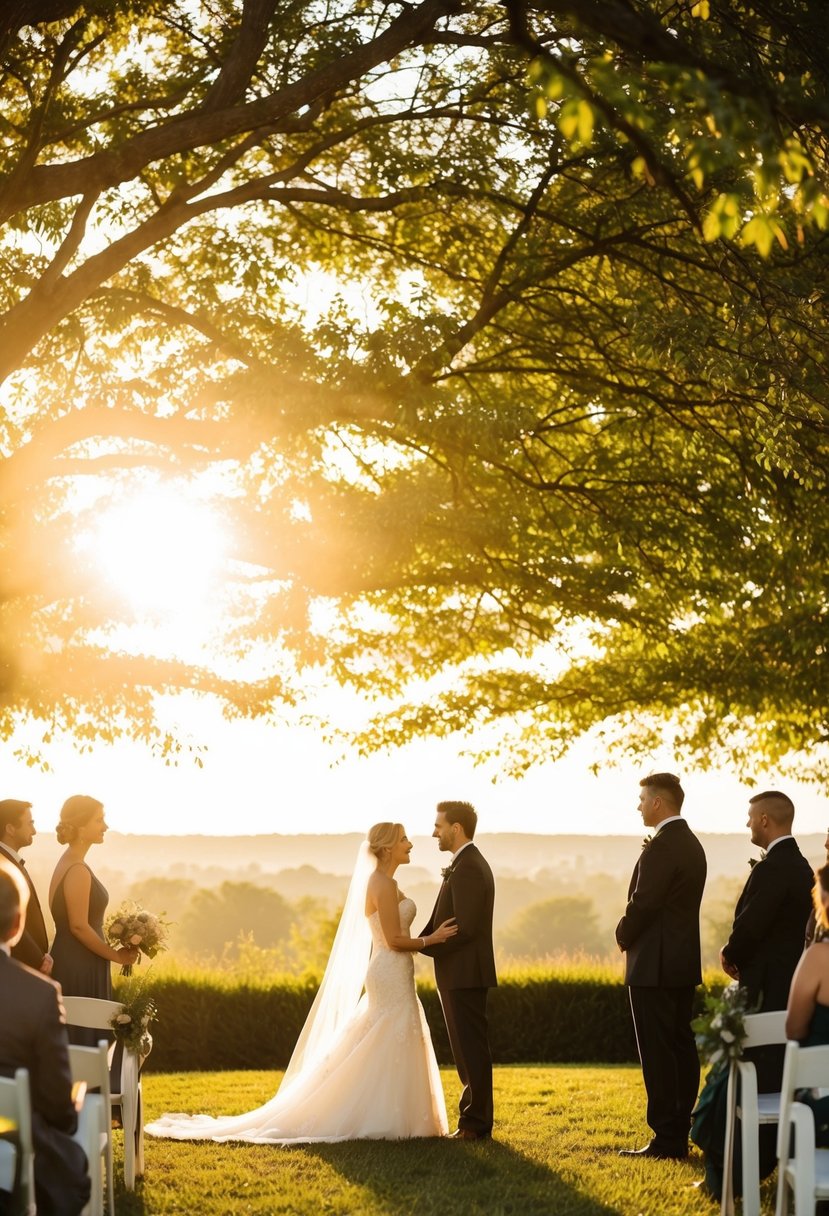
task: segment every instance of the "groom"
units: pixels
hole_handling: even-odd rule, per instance
[[[492,871],[473,842],[478,817],[470,803],[447,801],[438,804],[433,836],[438,839],[440,851],[453,853],[452,863],[443,870],[443,882],[431,916],[421,935],[427,936],[446,919],[456,917],[458,934],[439,945],[430,946],[421,951],[434,958],[436,982],[455,1063],[464,1088],[459,1103],[459,1126],[452,1138],[467,1140],[489,1139],[493,1123],[492,1066],[488,1040],[486,1010],[488,989],[497,985],[492,935],[495,888]]]

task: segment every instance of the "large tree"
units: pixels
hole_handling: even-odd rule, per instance
[[[509,756],[517,769],[596,726],[628,747],[650,747],[670,719],[677,743],[706,763],[811,749],[819,772],[827,733],[825,247],[821,176],[826,90],[807,80],[796,113],[775,75],[825,71],[825,58],[784,24],[797,9],[819,24],[810,4],[749,8],[615,6],[611,25],[587,2],[527,10],[438,0],[412,5],[151,0],[138,6],[91,0],[83,5],[11,5],[4,25],[2,234],[3,530],[2,730],[9,734],[22,713],[77,732],[153,734],[153,699],[160,689],[216,692],[238,713],[261,713],[295,695],[310,662],[373,693],[398,697],[413,677],[434,678],[425,695],[381,713],[361,738],[366,747],[428,733],[510,723]],[[177,654],[139,644],[72,538],[135,482],[168,475],[213,484],[232,523],[235,561],[224,570],[229,630],[220,644]],[[713,81],[720,97],[712,138],[728,113],[744,117],[714,154],[699,127]],[[759,53],[726,73],[722,55],[752,36]],[[301,300],[333,277],[341,294],[306,313]],[[789,194],[755,171],[754,151],[791,179]],[[777,51],[761,42],[770,27],[780,34]]]

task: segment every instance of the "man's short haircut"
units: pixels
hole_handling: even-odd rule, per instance
[[[758,793],[749,799],[749,803],[753,806],[760,803],[764,804],[760,809],[779,826],[791,824],[795,813],[795,808],[791,799],[782,792],[771,790]]]
[[[681,786],[679,777],[670,773],[653,773],[640,780],[640,787],[647,787],[670,802],[677,812],[680,812],[685,798],[685,794]]]
[[[0,941],[8,941],[19,911],[24,918],[28,902],[29,892],[16,866],[6,861],[0,860]]]
[[[0,800],[0,837],[4,835],[8,825],[17,825],[25,811],[31,809],[33,803],[12,799]]]
[[[443,814],[449,824],[459,823],[468,839],[473,840],[477,824],[477,814],[471,803],[463,801],[446,801],[437,803],[437,812]]]

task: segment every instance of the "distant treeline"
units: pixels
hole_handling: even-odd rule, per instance
[[[200,887],[191,879],[160,877],[133,883],[125,894],[152,911],[164,913],[172,923],[169,958],[189,964],[226,969],[238,975],[251,973],[299,975],[323,969],[334,937],[344,884],[336,879],[331,898],[311,894],[290,900],[270,883],[226,880],[214,888]],[[627,885],[606,875],[582,875],[577,883],[572,873],[560,881],[546,875],[544,881],[501,879],[496,900],[495,944],[501,964],[519,961],[530,964],[568,956],[618,960],[613,931],[624,905]],[[703,964],[715,965],[729,930],[739,884],[721,878],[710,884],[702,911]],[[411,889],[426,921],[435,892],[434,887]]]

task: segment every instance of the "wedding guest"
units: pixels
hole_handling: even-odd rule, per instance
[[[750,1001],[758,1004],[759,1011],[782,1010],[786,1008],[792,977],[802,952],[803,932],[810,910],[814,877],[811,867],[800,851],[792,835],[794,804],[786,795],[777,791],[765,791],[750,798],[747,825],[751,831],[751,842],[764,850],[764,857],[753,866],[737,903],[731,934],[721,953],[722,966],[726,973],[748,991]],[[779,1056],[779,1069],[765,1080],[757,1073],[760,1090],[771,1091],[779,1089],[782,1049],[773,1049]]]
[[[806,926],[804,950],[806,949],[816,940],[820,939],[827,930],[822,925],[814,905],[810,912],[809,919]],[[824,848],[827,862],[829,862],[829,830],[824,843]]]
[[[829,939],[823,936],[829,929],[829,863],[817,871],[812,895],[816,922],[819,932],[818,938],[801,956],[793,977],[787,1005],[786,1034],[788,1039],[797,1040],[804,1046],[829,1044]]]
[[[649,1144],[641,1148],[620,1150],[621,1156],[666,1159],[686,1159],[692,1112],[699,1088],[700,1067],[691,1022],[695,986],[701,982],[699,910],[707,872],[704,850],[680,814],[685,797],[678,776],[657,772],[640,781],[639,811],[645,826],[655,831],[646,841],[631,877],[626,910],[616,929],[617,944],[626,957],[625,973],[647,1098],[647,1121],[654,1134]]]
[[[0,992],[0,1074],[9,1077],[19,1068],[28,1069],[32,1109],[32,1130],[34,1150],[35,1198],[38,1212],[53,1216],[76,1216],[89,1200],[90,1184],[85,1153],[72,1138],[77,1126],[77,1115],[71,1096],[72,1085],[59,984],[11,958],[11,950],[24,932],[28,889],[15,866],[0,859]]]
[[[817,870],[813,894],[817,936],[801,957],[794,974],[787,1006],[786,1035],[788,1039],[797,1040],[804,1046],[829,1045],[829,935],[829,863]],[[829,1097],[815,1097],[809,1092],[798,1094],[798,1101],[804,1102],[812,1108],[815,1119],[815,1134],[817,1147],[829,1148]]]
[[[53,960],[48,951],[48,936],[40,903],[34,886],[20,854],[21,849],[30,846],[36,833],[32,812],[32,803],[13,799],[0,800],[0,857],[16,866],[28,886],[29,900],[25,928],[19,942],[11,949],[13,958],[47,975],[51,973]]]
[[[61,810],[57,831],[58,841],[68,846],[57,863],[50,885],[50,906],[57,930],[52,948],[54,978],[59,981],[65,995],[112,999],[110,965],[135,963],[139,951],[125,948],[113,949],[104,941],[103,922],[108,902],[108,892],[86,863],[86,856],[92,845],[102,843],[107,830],[102,803],[88,795],[76,795],[67,799]],[[84,1045],[95,1045],[100,1032],[71,1028],[70,1041]]]
[[[731,934],[720,955],[724,972],[746,989],[749,1001],[756,1012],[786,1010],[792,978],[803,951],[803,935],[811,904],[814,874],[791,834],[795,809],[789,796],[770,789],[750,798],[747,821],[752,843],[763,850],[762,858],[752,868],[736,906]],[[755,1066],[758,1092],[771,1093],[781,1090],[784,1046],[776,1045],[747,1050],[744,1057]],[[759,1129],[759,1173],[763,1179],[774,1169],[776,1157],[776,1127],[767,1124]]]

